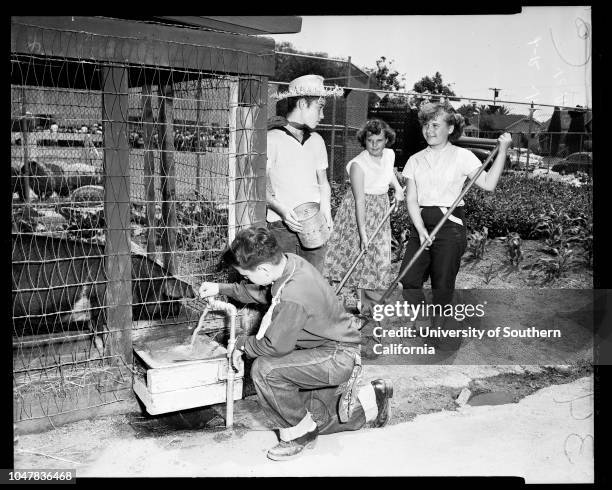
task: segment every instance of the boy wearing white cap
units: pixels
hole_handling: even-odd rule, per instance
[[[301,256],[311,263],[321,273],[323,269],[326,249],[326,244],[314,249],[304,247],[300,242],[297,234],[304,230],[295,212],[295,208],[303,204],[311,202],[318,203],[322,214],[330,229],[332,227],[331,206],[331,189],[325,172],[328,166],[327,151],[322,137],[313,131],[322,119],[326,96],[342,95],[343,90],[338,87],[330,89],[323,87],[323,77],[316,75],[305,75],[291,81],[287,91],[277,94],[277,100],[287,99],[287,116],[269,130],[267,136],[267,182],[266,195],[268,207],[267,216],[268,227],[275,235],[283,251]]]

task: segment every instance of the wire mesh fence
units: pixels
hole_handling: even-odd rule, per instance
[[[181,67],[153,64],[55,56],[52,49],[75,45],[81,33],[58,29],[43,29],[49,52],[29,54],[11,52],[12,306],[13,328],[14,420],[36,419],[120,401],[131,385],[131,331],[198,320],[202,309],[193,299],[201,281],[227,281],[227,272],[219,266],[220,253],[239,229],[263,218],[265,153],[266,77],[248,73],[248,64],[236,73],[228,61],[226,69],[196,69],[199,60],[189,60],[191,45],[159,44],[157,55],[181,57]],[[117,44],[117,35],[96,37],[95,42],[108,51]]]
[[[291,77],[282,78],[282,68],[292,56],[276,57],[277,79],[269,83],[263,74],[267,55],[247,50],[256,43],[250,38],[227,49],[215,39],[204,47],[195,41],[139,39],[114,27],[102,35],[95,29],[52,28],[13,21],[11,58],[12,314],[13,326],[14,420],[36,419],[117,402],[131,387],[131,341],[134,331],[198,320],[201,310],[193,296],[200,281],[227,281],[227,273],[217,267],[220,253],[240,228],[265,219],[265,119],[279,110],[269,98],[275,91],[284,89]],[[398,135],[394,148],[399,169],[422,144],[414,103],[380,104],[385,93],[373,88],[371,76],[348,61],[328,60],[325,70],[310,68],[306,72],[323,74],[327,85],[345,86],[345,96],[330,99],[318,130],[328,147],[330,181],[346,181],[345,163],[362,151],[355,134],[368,118],[378,117],[388,122]],[[509,159],[528,172],[532,162],[550,167],[571,154],[590,151],[590,111],[553,107],[502,102],[453,98],[450,103],[466,112],[466,136],[488,138],[510,130],[516,143]],[[418,102],[422,94],[404,93]],[[97,18],[91,25],[105,22]]]

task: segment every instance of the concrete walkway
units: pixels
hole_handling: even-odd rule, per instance
[[[316,447],[297,459],[285,462],[272,462],[266,458],[266,450],[277,442],[274,432],[262,427],[258,430],[209,431],[185,430],[166,433],[157,437],[140,437],[126,424],[101,425],[103,421],[83,421],[43,434],[22,435],[19,448],[35,445],[37,435],[49,446],[65,444],[62,458],[78,460],[77,477],[184,477],[273,476],[487,476],[499,475],[524,477],[527,483],[593,483],[593,378],[589,376],[564,384],[548,386],[514,403],[494,406],[465,406],[456,411],[444,411],[418,416],[412,420],[383,428],[320,436]],[[16,452],[15,468],[27,468],[30,463],[42,467],[28,452]],[[44,467],[75,467],[64,462],[46,459]],[[78,447],[80,441],[89,441],[90,448]]]

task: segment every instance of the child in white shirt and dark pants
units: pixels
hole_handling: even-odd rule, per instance
[[[464,118],[448,103],[426,103],[419,110],[419,119],[428,147],[410,157],[402,173],[407,179],[407,205],[411,220],[410,235],[402,265],[402,270],[425,241],[430,244],[401,280],[404,299],[411,304],[420,304],[425,301],[422,286],[431,277],[432,304],[440,306],[432,320],[434,328],[444,324],[444,317],[438,314],[447,305],[452,304],[455,282],[467,244],[464,209],[462,200],[449,218],[440,229],[432,242],[429,234],[439,222],[460,194],[466,180],[473,177],[482,164],[471,151],[451,144],[461,136],[464,124]],[[502,172],[507,151],[512,141],[510,133],[504,133],[498,139],[500,147],[494,162],[489,171],[482,172],[475,184],[485,190],[494,191]]]

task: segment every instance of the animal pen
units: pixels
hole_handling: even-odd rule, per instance
[[[108,411],[108,406],[132,399],[133,344],[156,329],[168,332],[179,325],[196,324],[204,307],[193,297],[201,281],[224,281],[228,273],[217,265],[222,251],[240,228],[265,220],[265,167],[268,78],[274,71],[274,41],[266,38],[150,22],[92,17],[11,17],[11,69],[12,290],[14,421],[25,426],[77,419]],[[224,315],[209,315],[204,330],[220,339],[225,331]],[[238,312],[238,329],[249,329],[257,320],[259,312],[244,308]]]

